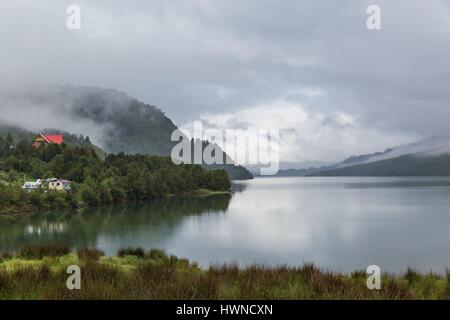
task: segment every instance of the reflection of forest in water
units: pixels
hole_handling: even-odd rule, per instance
[[[232,194],[233,193],[240,193],[246,190],[248,186],[248,182],[244,180],[245,181],[233,181],[231,187]]]
[[[77,248],[85,246],[94,247],[98,242],[100,236],[107,237],[123,238],[124,242],[130,235],[142,233],[151,242],[152,238],[158,238],[170,235],[187,217],[209,214],[224,214],[227,210],[232,196],[227,194],[204,197],[186,198],[171,198],[140,204],[135,204],[127,206],[97,208],[75,213],[57,213],[42,215],[37,215],[22,222],[0,224],[0,251],[15,251],[27,244],[48,244],[55,243],[68,245],[73,248]]]

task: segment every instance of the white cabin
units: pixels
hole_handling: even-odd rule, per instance
[[[39,179],[34,182],[25,182],[25,183],[22,188],[26,190],[35,190],[41,188],[42,184],[42,180],[40,179]]]

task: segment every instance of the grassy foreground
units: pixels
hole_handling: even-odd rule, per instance
[[[383,275],[381,290],[367,290],[365,272],[355,272],[350,275],[337,274],[321,270],[312,264],[306,264],[299,268],[281,267],[274,268],[256,265],[243,268],[233,265],[212,266],[205,271],[187,260],[167,255],[161,250],[124,249],[120,250],[117,257],[104,257],[101,251],[84,249],[75,253],[69,253],[67,247],[25,247],[15,258],[4,254],[0,260],[0,299],[196,299],[446,299],[450,298],[450,274],[443,276],[433,274],[421,275],[410,269],[402,276]],[[66,286],[67,274],[67,266],[76,264],[81,267],[81,290],[68,290]]]

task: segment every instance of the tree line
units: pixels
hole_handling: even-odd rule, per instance
[[[10,135],[0,139],[0,212],[27,211],[37,209],[57,209],[72,208],[149,200],[163,197],[167,195],[189,193],[204,189],[215,191],[227,191],[230,187],[230,181],[227,174],[224,170],[205,170],[199,165],[175,165],[169,157],[164,157],[144,155],[111,154],[104,156],[100,155],[98,151],[88,145],[80,146],[50,144],[37,149],[32,148],[30,142],[23,140],[14,145]],[[26,181],[54,177],[72,181],[72,192],[48,192],[40,190],[30,192],[22,190],[22,185]]]

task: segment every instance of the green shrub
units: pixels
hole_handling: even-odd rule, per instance
[[[19,254],[21,257],[29,259],[41,259],[44,257],[57,257],[65,255],[70,252],[68,246],[62,245],[29,245],[22,247]]]
[[[104,252],[100,250],[96,249],[82,248],[77,251],[77,256],[78,256],[80,260],[87,261],[97,261],[101,258],[100,257],[104,256]]]
[[[130,256],[135,256],[141,258],[145,257],[145,253],[144,249],[137,247],[139,248],[123,248],[118,251],[118,255],[119,257]]]
[[[147,257],[153,260],[167,260],[168,257],[164,250],[160,249],[152,249],[146,254],[146,258]]]
[[[2,253],[0,256],[0,261],[4,260],[8,260],[12,258],[12,255],[8,253]]]

